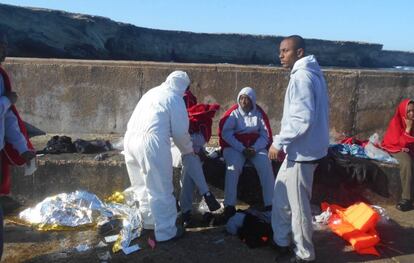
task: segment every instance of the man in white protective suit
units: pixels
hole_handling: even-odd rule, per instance
[[[156,241],[167,241],[182,236],[184,230],[181,226],[177,228],[176,223],[177,215],[176,200],[173,194],[173,172],[170,137],[183,155],[194,154],[191,139],[189,133],[189,120],[183,97],[185,91],[190,84],[190,80],[186,72],[180,71],[174,71],[167,78],[165,82],[144,94],[138,103],[127,125],[127,131],[124,138],[124,151],[126,164],[132,188],[138,197],[140,211],[142,216],[144,229],[154,229]]]

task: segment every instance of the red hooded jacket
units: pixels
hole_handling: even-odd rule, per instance
[[[2,159],[2,175],[0,189],[0,194],[10,194],[10,172],[9,165],[22,165],[26,163],[26,162],[20,155],[17,150],[13,148],[12,143],[6,142],[4,147],[1,151]],[[20,117],[16,108],[13,104],[10,108],[15,115],[17,119],[20,130],[26,139],[28,148],[34,151],[34,148],[31,143],[28,137],[25,125]],[[8,75],[4,69],[0,65],[0,73],[3,78],[5,89],[7,91],[12,91],[10,79]]]
[[[405,132],[406,126],[404,119],[407,117],[407,112],[408,104],[413,101],[409,99],[404,99],[399,105],[394,115],[389,124],[385,134],[381,145],[384,150],[391,153],[396,153],[402,151],[402,148],[409,148],[410,155],[413,156],[414,152],[414,144],[413,146],[414,140],[413,131],[409,134]]]
[[[207,142],[210,140],[212,132],[212,119],[214,118],[216,111],[218,111],[220,107],[218,104],[197,104],[197,98],[192,94],[190,90],[187,90],[184,94],[183,98],[185,102],[187,109],[190,123],[189,124],[189,134],[200,132],[202,133],[205,140]]]

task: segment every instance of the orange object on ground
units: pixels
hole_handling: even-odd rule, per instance
[[[380,239],[375,229],[376,224],[380,217],[378,213],[368,205],[362,202],[353,205],[347,208],[346,209],[337,205],[330,205],[327,203],[322,203],[321,206],[323,212],[329,208],[333,212],[328,224],[332,231],[350,243],[357,253],[362,254],[371,254],[379,256],[379,252],[375,249],[375,245],[379,243]]]

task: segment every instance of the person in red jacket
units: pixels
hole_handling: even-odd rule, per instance
[[[395,158],[398,160],[400,167],[400,176],[402,188],[401,199],[395,207],[401,211],[408,211],[413,209],[412,200],[412,180],[414,168],[413,166],[414,150],[414,132],[413,128],[414,116],[414,101],[410,99],[404,99],[398,106],[394,115],[389,124],[381,145],[383,149],[390,153]]]
[[[9,194],[10,190],[10,176],[9,165],[21,165],[30,162],[31,159],[35,158],[35,153],[27,135],[23,122],[20,118],[18,113],[14,105],[17,100],[17,94],[11,90],[11,83],[8,75],[1,65],[5,60],[7,53],[7,39],[5,35],[0,32],[0,181],[0,195]],[[0,204],[0,260],[3,252],[3,212]]]
[[[12,89],[10,79],[7,73],[3,68],[1,64],[5,60],[7,53],[7,39],[4,34],[0,33],[0,160],[1,174],[0,194],[9,194],[10,190],[10,178],[9,165],[22,165],[30,162],[31,159],[35,158],[35,154],[34,149],[28,138],[25,126],[19,115],[15,106],[17,99],[17,95]]]

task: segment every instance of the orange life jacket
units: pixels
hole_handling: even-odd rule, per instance
[[[361,202],[362,203],[357,203],[347,208],[346,209],[337,205],[331,205],[327,203],[322,203],[321,206],[322,210],[325,211],[330,208],[332,212],[332,216],[329,220],[328,224],[332,231],[349,242],[357,253],[362,254],[371,254],[379,256],[379,252],[375,249],[375,245],[379,243],[380,239],[376,230],[375,227],[380,217],[378,213],[375,210],[365,203]]]

